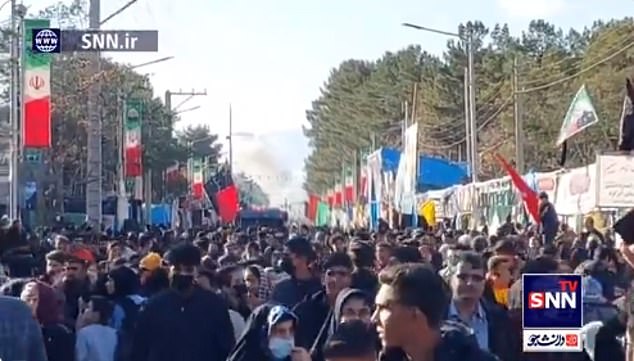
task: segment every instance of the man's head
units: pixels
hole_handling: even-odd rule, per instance
[[[543,192],[540,192],[539,196],[539,200],[540,204],[544,204],[549,202],[547,193]]]
[[[386,242],[379,242],[376,247],[376,250],[375,257],[379,267],[383,268],[383,267],[387,266],[392,255],[392,245]]]
[[[450,283],[454,299],[458,301],[475,301],[479,300],[483,293],[485,284],[485,265],[481,256],[474,252],[468,251],[460,254]]]
[[[58,250],[54,250],[46,254],[46,274],[50,276],[55,276],[61,274],[64,270],[64,265],[68,255],[63,252]]]
[[[446,312],[449,302],[449,295],[440,276],[429,267],[421,264],[400,264],[386,269],[379,274],[380,287],[375,300],[376,308],[372,317],[384,347],[398,347],[405,348],[409,346],[422,343],[426,348],[431,349],[435,347],[440,324]]]
[[[65,266],[64,278],[69,281],[80,280],[84,280],[86,277],[87,265],[85,261],[77,257],[71,255],[66,259]]]
[[[181,292],[185,292],[191,289],[197,276],[198,267],[199,267],[201,259],[201,251],[195,246],[188,243],[184,243],[174,247],[166,254],[164,259],[169,265],[169,274],[171,287]]]
[[[509,287],[513,279],[513,273],[512,268],[513,264],[509,258],[502,256],[493,256],[488,260],[487,264],[488,274],[488,278],[496,285],[500,287]]]
[[[327,340],[324,346],[323,355],[326,361],[372,361],[376,360],[376,352],[374,343],[367,341],[374,339],[375,335],[369,327],[362,322],[358,321],[350,321],[342,323],[332,335]]]
[[[54,243],[55,249],[65,253],[70,253],[71,251],[71,244],[70,240],[66,237],[62,235],[59,235],[55,237]]]
[[[316,255],[309,241],[301,237],[295,237],[288,241],[285,246],[285,250],[289,257],[285,271],[294,276],[298,270],[304,272],[309,270],[309,266],[315,259]]]
[[[326,293],[334,299],[342,289],[350,287],[351,283],[351,275],[353,268],[352,262],[349,256],[345,253],[334,253],[327,258],[323,265],[324,280],[323,280]]]
[[[591,216],[587,216],[584,221],[584,225],[586,229],[586,230],[590,231],[594,230],[594,220]]]

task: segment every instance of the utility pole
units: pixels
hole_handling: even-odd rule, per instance
[[[87,150],[86,212],[88,224],[92,226],[95,233],[100,232],[100,225],[102,221],[102,179],[101,175],[102,169],[102,126],[99,102],[99,95],[101,91],[100,79],[97,79],[89,85],[88,102],[88,127]],[[99,30],[101,21],[100,18],[100,0],[90,0],[89,19],[89,28],[92,30]],[[98,74],[101,68],[99,52],[90,53],[90,73],[94,74]]]
[[[232,174],[233,168],[233,142],[232,144],[233,136],[233,132],[232,111],[232,107],[230,103],[229,108],[229,133],[227,137],[229,144],[229,169],[231,174]]]
[[[10,64],[10,119],[11,149],[12,147],[10,166],[10,191],[9,210],[8,214],[11,219],[15,219],[19,217],[18,204],[19,180],[18,170],[19,166],[19,157],[20,149],[19,145],[20,117],[20,113],[18,109],[20,105],[19,99],[19,89],[18,84],[20,77],[19,75],[20,61],[18,54],[20,39],[18,35],[18,27],[16,9],[17,4],[15,0],[10,1],[11,10],[10,56],[9,60]]]
[[[479,166],[479,161],[477,133],[476,111],[474,63],[474,51],[475,53],[472,30],[471,29],[468,38],[468,52],[469,98],[469,111],[471,144],[471,156],[472,178],[472,182],[474,186],[478,182]],[[480,216],[477,193],[474,189],[472,192],[472,214],[476,230],[480,222]]]
[[[464,72],[464,100],[465,122],[465,158],[467,163],[471,163],[471,134],[470,121],[469,90],[469,72],[467,67],[465,67]]]
[[[524,174],[525,170],[524,147],[524,140],[523,123],[520,110],[520,102],[518,88],[517,58],[514,58],[513,67],[513,80],[512,84],[513,88],[514,108],[515,144],[515,151],[516,169],[520,174]]]

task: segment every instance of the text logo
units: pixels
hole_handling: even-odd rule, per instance
[[[86,52],[152,52],[158,51],[158,31],[108,30],[63,30],[61,34],[63,42],[62,52],[73,52],[77,51]]]
[[[581,330],[532,330],[523,330],[523,352],[576,352],[583,351],[582,344]]]
[[[552,308],[557,309],[576,308],[576,295],[575,291],[579,287],[579,283],[576,281],[560,280],[559,283],[560,287],[560,291],[554,292],[530,292],[528,296],[529,301],[528,306],[529,309],[548,309]]]
[[[564,274],[524,274],[522,278],[523,294],[523,329],[577,329],[582,327],[582,284],[580,275]]]
[[[60,29],[54,28],[46,28],[44,29],[32,29],[32,41],[31,48],[33,52],[38,53],[59,53],[61,50],[61,35]]]

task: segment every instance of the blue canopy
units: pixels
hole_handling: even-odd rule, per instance
[[[443,189],[463,183],[469,178],[468,167],[465,163],[459,163],[450,161],[436,157],[421,155],[419,159],[417,181],[417,191],[424,192],[431,190]]]
[[[391,171],[396,172],[399,164],[401,153],[399,150],[391,148],[380,148],[380,152],[382,164],[382,171]]]

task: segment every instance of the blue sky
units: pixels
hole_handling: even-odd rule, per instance
[[[173,60],[138,70],[152,74],[151,79],[158,95],[167,89],[176,90],[206,89],[209,96],[192,100],[187,106],[201,105],[200,110],[184,114],[180,126],[191,124],[207,124],[217,132],[226,134],[229,102],[233,104],[234,129],[259,134],[275,133],[276,140],[272,146],[281,166],[292,171],[302,168],[301,160],[308,150],[299,130],[304,122],[304,111],[317,96],[331,69],[347,58],[375,59],[388,50],[396,50],[411,44],[418,44],[431,53],[441,53],[448,38],[401,27],[401,22],[410,22],[454,32],[459,23],[475,19],[482,20],[485,24],[508,23],[515,34],[521,33],[531,19],[543,18],[564,28],[589,26],[593,20],[625,16],[634,12],[634,2],[628,0],[446,0],[140,0],[103,27],[110,29],[159,29],[159,52],[152,54],[117,54],[114,59],[134,65],[165,56],[176,56]],[[103,18],[124,4],[127,0],[102,0]],[[23,0],[35,10],[53,2],[45,0]]]

